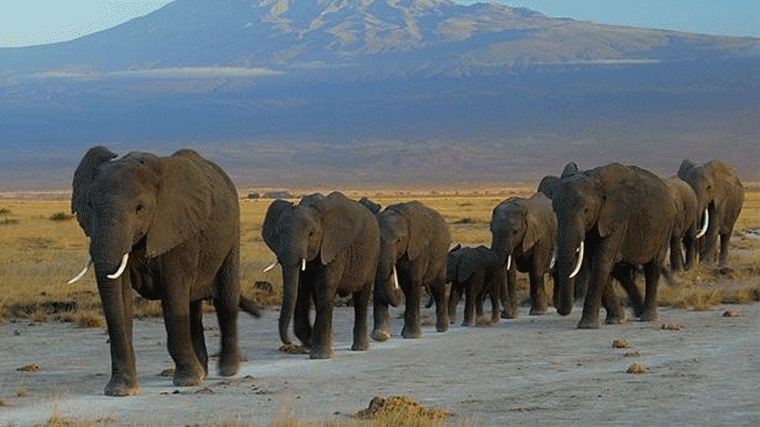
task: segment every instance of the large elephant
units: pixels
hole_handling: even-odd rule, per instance
[[[530,315],[548,314],[548,305],[544,282],[544,275],[551,272],[551,263],[555,248],[557,224],[550,199],[540,192],[538,192],[529,198],[512,197],[502,202],[493,209],[490,227],[492,237],[491,248],[500,258],[502,267],[506,270],[506,290],[501,297],[505,303],[503,317],[508,318],[517,318],[516,271],[529,273],[531,304]]]
[[[73,175],[72,210],[85,234],[90,238],[90,259],[84,271],[71,281],[78,280],[93,264],[109,334],[112,362],[111,378],[105,389],[105,395],[118,396],[133,395],[139,392],[132,338],[132,288],[145,298],[161,300],[168,339],[168,350],[175,363],[173,383],[178,386],[199,385],[209,372],[202,320],[202,300],[213,299],[221,332],[220,375],[233,376],[239,369],[237,342],[237,316],[239,306],[250,312],[254,309],[240,294],[239,276],[240,236],[238,195],[233,183],[221,168],[190,150],[179,150],[170,157],[134,152],[116,160],[117,155],[103,146],[90,148]]]
[[[676,217],[674,202],[664,182],[652,173],[637,167],[613,163],[573,175],[563,180],[552,201],[552,206],[557,218],[557,267],[559,299],[558,312],[564,316],[572,311],[573,291],[570,279],[577,270],[584,257],[589,264],[590,278],[579,328],[598,328],[600,303],[604,300],[607,311],[607,323],[618,323],[624,321],[625,315],[612,289],[611,277],[619,279],[632,300],[635,314],[642,320],[652,321],[657,319],[656,299],[658,283]],[[639,291],[632,280],[634,268],[644,265],[646,284],[646,293],[643,302]]]
[[[404,326],[401,334],[403,338],[420,338],[422,334],[420,326],[420,304],[423,288],[427,287],[435,301],[436,307],[436,329],[440,332],[446,331],[449,323],[445,295],[447,253],[451,242],[451,237],[445,220],[439,213],[417,201],[389,205],[377,215],[380,232],[381,251],[375,279],[375,296],[373,309],[374,321],[372,336],[376,341],[386,341],[390,336],[390,322],[388,304],[395,306],[400,302],[399,288],[403,293],[405,300]]]
[[[720,249],[718,263],[721,267],[726,265],[728,254],[728,246],[734,225],[741,211],[744,199],[744,189],[733,169],[726,161],[715,160],[699,165],[686,158],[679,167],[678,176],[693,188],[697,196],[698,212],[709,217],[706,234],[703,241],[700,245],[699,254],[700,262],[707,265],[715,263],[717,239],[720,235]]]
[[[446,281],[451,283],[448,305],[448,314],[451,322],[455,322],[456,314],[456,306],[464,293],[465,299],[463,326],[474,326],[474,316],[476,311],[479,318],[483,314],[482,303],[486,293],[490,296],[492,307],[491,324],[499,322],[499,292],[504,280],[504,272],[503,263],[499,255],[486,246],[468,247],[457,245],[448,252]]]
[[[703,221],[703,227],[698,231],[698,217],[697,198],[696,194],[689,184],[677,177],[672,177],[664,180],[674,201],[676,209],[676,218],[670,242],[670,265],[671,271],[690,270],[694,263],[696,257],[697,239],[702,237],[707,229],[707,221]]]
[[[297,205],[283,200],[276,200],[268,208],[262,228],[263,241],[276,254],[278,262],[282,266],[283,294],[279,323],[279,333],[283,343],[290,344],[287,328],[293,316],[296,337],[306,346],[311,348],[310,358],[315,359],[329,358],[332,354],[332,314],[336,295],[353,297],[355,316],[352,350],[359,351],[368,349],[367,311],[379,255],[379,235],[377,221],[368,209],[338,192],[334,192],[326,196],[315,194],[303,197]],[[313,299],[316,313],[313,333],[309,321],[310,299]]]

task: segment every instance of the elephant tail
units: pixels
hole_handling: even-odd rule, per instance
[[[241,295],[239,302],[239,307],[244,311],[257,318],[261,318],[261,307],[252,301]]]

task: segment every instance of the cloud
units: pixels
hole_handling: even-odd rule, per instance
[[[56,79],[93,80],[105,78],[138,78],[161,79],[204,79],[262,77],[284,75],[284,72],[263,68],[225,67],[180,67],[176,68],[165,68],[138,70],[118,71],[106,73],[93,73],[66,71],[53,71],[30,74],[24,77],[34,79]]]

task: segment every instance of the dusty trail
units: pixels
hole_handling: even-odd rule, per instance
[[[461,425],[547,425],[560,422],[564,425],[760,425],[760,304],[721,307],[704,313],[662,308],[658,323],[630,322],[593,331],[575,329],[580,307],[566,318],[553,314],[539,317],[527,316],[527,308],[521,307],[520,318],[489,327],[469,328],[453,325],[448,332],[439,335],[432,326],[423,326],[423,340],[405,340],[395,337],[384,343],[372,343],[369,352],[350,352],[353,309],[335,309],[335,354],[331,360],[313,361],[305,355],[288,355],[278,352],[277,312],[270,310],[260,319],[240,316],[241,353],[248,358],[237,377],[221,378],[213,371],[202,387],[180,389],[171,385],[171,379],[158,374],[173,365],[165,348],[165,331],[161,319],[140,320],[135,323],[135,340],[141,395],[129,398],[108,398],[101,394],[111,368],[106,333],[100,329],[79,329],[67,324],[36,324],[26,320],[0,325],[0,400],[0,424],[25,426],[47,422],[53,412],[68,418],[86,420],[111,419],[120,425],[180,425],[239,419],[251,425],[264,425],[283,411],[296,418],[317,419],[344,417],[366,407],[373,396],[409,395],[428,407],[438,407],[456,414]],[[209,353],[217,352],[219,338],[214,317],[207,318]],[[626,374],[626,369],[635,362],[649,368],[646,374]],[[612,341],[621,338],[628,341],[630,349],[612,349]],[[29,364],[39,364],[38,372],[21,372],[16,369]],[[660,325],[673,322],[683,326],[680,330],[662,330]],[[739,317],[721,316],[729,308],[738,310]],[[394,333],[400,332],[402,321],[394,316]]]

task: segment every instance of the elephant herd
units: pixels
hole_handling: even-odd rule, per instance
[[[626,316],[612,288],[613,277],[628,293],[635,315],[642,320],[655,320],[657,285],[669,249],[671,269],[692,268],[698,258],[703,263],[726,264],[729,238],[743,202],[743,187],[728,164],[718,160],[699,165],[684,159],[676,177],[664,180],[641,168],[614,163],[583,171],[571,162],[559,177],[546,176],[530,198],[511,197],[493,208],[490,247],[453,247],[447,223],[439,213],[417,201],[380,206],[366,198],[356,202],[339,193],[306,195],[297,203],[276,199],[268,208],[262,226],[262,239],[275,255],[282,271],[282,304],[279,320],[280,339],[288,345],[291,319],[296,337],[310,350],[310,358],[329,358],[332,353],[332,317],[336,296],[352,296],[355,313],[352,350],[368,350],[370,337],[381,342],[391,337],[389,307],[405,303],[402,338],[421,338],[420,307],[425,290],[430,293],[430,305],[435,304],[436,330],[443,333],[454,320],[458,301],[465,295],[464,325],[473,325],[475,312],[481,315],[484,295],[491,295],[491,321],[517,317],[516,272],[529,273],[531,315],[548,314],[549,299],[543,286],[546,273],[553,275],[553,304],[560,315],[569,315],[576,297],[585,298],[579,328],[598,328],[600,305],[606,307],[606,323],[622,323]],[[258,308],[240,293],[240,213],[236,187],[221,168],[190,150],[181,150],[168,157],[133,152],[121,157],[100,145],[87,151],[73,175],[72,210],[90,242],[90,259],[73,283],[93,267],[108,329],[113,369],[104,394],[121,397],[139,393],[132,339],[132,288],[145,298],[161,300],[170,354],[175,363],[174,385],[183,386],[199,385],[208,374],[208,358],[203,331],[202,300],[213,300],[221,334],[219,373],[227,377],[238,372],[237,316],[240,309],[258,316]],[[643,268],[646,285],[643,298],[634,281],[639,268]],[[367,319],[370,302],[373,308],[373,327],[370,334]],[[312,304],[315,310],[313,326],[309,320]]]

